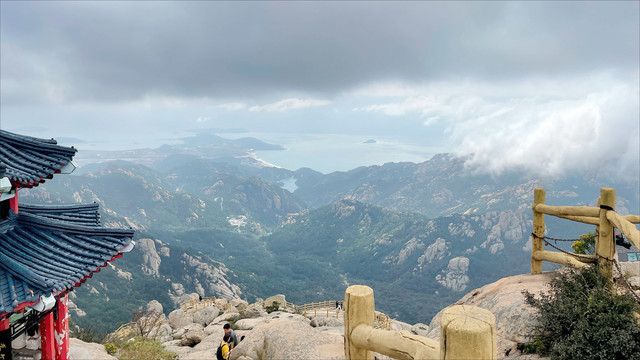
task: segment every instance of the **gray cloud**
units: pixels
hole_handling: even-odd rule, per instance
[[[396,80],[416,83],[460,78],[497,79],[586,73],[609,70],[622,77],[637,71],[639,60],[639,2],[539,2],[462,2],[450,3],[428,2],[132,2],[1,2],[1,46],[2,100],[5,105],[36,102],[69,103],[80,101],[114,102],[134,100],[152,96],[235,98],[301,92],[323,99],[374,81]]]

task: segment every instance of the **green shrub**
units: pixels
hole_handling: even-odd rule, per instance
[[[613,282],[601,274],[598,266],[589,266],[583,269],[568,269],[558,272],[549,283],[550,291],[537,298],[527,291],[523,291],[525,302],[536,309],[539,315],[536,342],[519,346],[524,351],[535,351],[541,355],[548,355],[552,359],[640,359],[640,324],[633,314],[640,311],[640,305],[628,294],[619,295],[612,292]]]
[[[279,303],[275,301],[273,301],[272,305],[266,306],[265,309],[268,314],[279,310]]]
[[[106,343],[103,345],[107,353],[111,355],[115,355],[116,354],[118,350],[117,346],[113,343],[109,342],[110,343]]]
[[[159,341],[155,340],[147,339],[141,337],[137,337],[132,341],[125,343],[120,351],[120,360],[172,360],[176,358],[177,354],[165,350]]]
[[[522,353],[527,354],[542,354],[546,353],[544,344],[543,340],[541,336],[537,336],[533,342],[529,343],[521,343],[517,344],[517,349],[521,351]]]
[[[590,232],[588,234],[584,234],[580,236],[580,240],[575,241],[572,245],[573,250],[577,254],[594,254],[595,250],[596,235]]]

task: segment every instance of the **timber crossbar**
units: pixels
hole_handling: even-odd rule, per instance
[[[588,263],[594,263],[600,260],[606,260],[601,264],[603,273],[610,277],[612,273],[612,263],[615,255],[614,228],[618,228],[633,245],[640,248],[640,233],[634,224],[640,223],[640,215],[630,215],[622,216],[615,212],[615,189],[603,187],[598,202],[599,207],[575,206],[552,206],[545,204],[546,191],[538,188],[534,190],[532,243],[531,268],[531,274],[538,274],[542,272],[542,262],[547,261],[561,264],[566,266],[583,267]],[[568,253],[544,250],[545,229],[544,214],[592,225],[596,225],[596,255],[576,255]]]
[[[346,289],[344,304],[345,317],[344,322],[345,356],[347,360],[365,359],[372,360],[375,352],[397,359],[405,360],[424,359],[497,359],[495,329],[495,317],[491,312],[474,306],[462,305],[454,305],[444,310],[441,319],[441,334],[440,341],[413,334],[407,331],[392,331],[377,329],[373,327],[376,316],[373,291],[370,287],[359,285],[353,285]]]

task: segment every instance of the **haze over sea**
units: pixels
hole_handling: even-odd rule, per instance
[[[245,133],[243,134],[224,134],[223,137],[235,139],[248,136],[257,138],[266,142],[281,145],[287,149],[283,150],[274,150],[256,151],[255,153],[258,158],[268,163],[291,170],[296,170],[302,167],[307,167],[323,173],[329,173],[335,171],[347,171],[360,166],[379,165],[389,162],[422,162],[428,160],[436,153],[445,151],[444,149],[413,143],[407,143],[393,137],[338,134],[293,134],[271,133]]]
[[[224,132],[216,135],[229,139],[238,139],[246,137],[253,137],[268,143],[281,145],[285,150],[264,150],[252,152],[256,157],[265,162],[283,168],[294,170],[305,167],[324,173],[336,171],[347,171],[361,166],[380,165],[389,162],[422,162],[430,159],[434,154],[444,152],[448,149],[404,141],[392,136],[376,136],[321,133],[296,134],[260,132]],[[108,137],[83,139],[58,137],[59,144],[78,148],[77,162],[84,163],[83,151],[98,151],[131,150],[149,148],[153,149],[166,144],[173,145],[184,143],[183,138],[192,136],[197,132],[189,131],[178,131],[171,133],[139,133],[121,136],[114,140]]]

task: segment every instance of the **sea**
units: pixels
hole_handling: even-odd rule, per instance
[[[409,143],[395,137],[337,134],[293,134],[271,133],[249,133],[238,134],[222,134],[223,137],[234,139],[245,137],[253,137],[268,143],[282,145],[286,150],[259,150],[254,152],[257,158],[270,164],[292,170],[296,170],[300,168],[309,168],[326,174],[335,171],[347,171],[361,166],[380,165],[390,162],[422,162],[428,160],[437,153],[446,152],[446,149],[434,147],[424,144]]]

